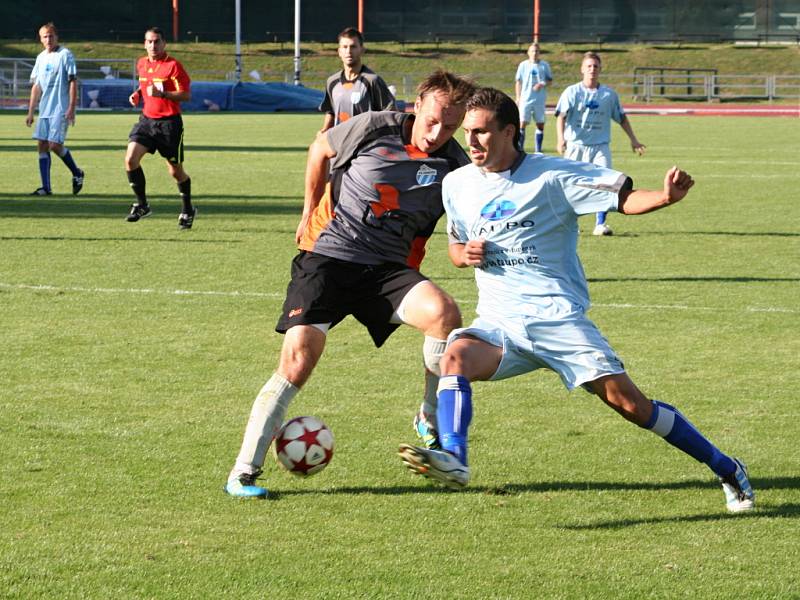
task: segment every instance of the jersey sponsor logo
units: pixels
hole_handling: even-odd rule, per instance
[[[424,186],[430,185],[435,183],[437,175],[437,171],[429,166],[424,164],[419,168],[416,174],[416,180],[419,185]]]
[[[516,210],[516,205],[509,200],[504,200],[493,200],[486,205],[481,210],[481,217],[490,221],[495,221],[503,219],[512,215]]]
[[[351,92],[350,97],[351,103],[355,105],[359,103],[362,99],[364,95],[364,94],[363,90],[359,90]]]
[[[589,109],[594,110],[598,109],[600,106],[599,102],[593,97],[587,101],[585,106]]]
[[[291,318],[297,316],[298,316],[303,313],[303,308],[295,308],[291,310],[290,310],[287,317]]]

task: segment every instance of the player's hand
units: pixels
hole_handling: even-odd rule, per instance
[[[680,201],[687,195],[689,190],[695,183],[691,176],[686,172],[681,170],[676,166],[674,166],[666,172],[664,183],[664,192],[670,204]]]
[[[538,91],[542,89],[544,86],[544,84],[540,82],[534,85],[533,88],[534,91]]]
[[[566,148],[566,144],[564,140],[559,140],[557,143],[557,153],[562,156],[565,152]]]
[[[301,218],[296,230],[295,237],[295,243],[299,244],[307,228],[310,219],[310,215],[304,214]]]
[[[463,253],[463,261],[466,266],[478,266],[483,263],[485,255],[486,240],[482,238],[468,241],[464,246]]]
[[[34,119],[33,115],[29,113],[26,117],[26,126],[30,128],[34,121]]]
[[[74,127],[75,123],[75,116],[76,112],[74,107],[70,107],[72,108],[68,108],[67,113],[66,111],[65,117],[67,121],[70,125]]]
[[[636,140],[631,143],[632,150],[640,156],[644,154],[646,148],[647,147]]]

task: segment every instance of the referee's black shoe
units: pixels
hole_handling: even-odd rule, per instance
[[[134,202],[131,206],[130,212],[126,218],[127,222],[135,222],[141,219],[150,215],[152,211],[148,205],[142,206]]]
[[[180,213],[178,220],[178,225],[181,230],[187,230],[192,228],[193,222],[195,217],[197,213],[197,208],[193,207],[189,213]]]

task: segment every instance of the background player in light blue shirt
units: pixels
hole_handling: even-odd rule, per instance
[[[515,86],[516,100],[520,115],[520,149],[524,151],[525,132],[527,124],[532,121],[536,123],[535,152],[541,152],[542,148],[546,103],[547,86],[553,82],[552,73],[549,63],[540,59],[540,48],[538,43],[534,42],[527,48],[528,59],[519,63],[515,77]]]
[[[68,125],[74,125],[77,96],[77,70],[75,60],[72,54],[67,48],[59,46],[57,30],[53,23],[48,23],[39,28],[39,36],[44,49],[37,57],[31,76],[32,85],[26,124],[29,128],[34,122],[34,112],[38,106],[39,118],[32,137],[38,141],[39,163],[41,186],[31,194],[40,196],[51,195],[50,170],[51,164],[50,151],[55,152],[72,172],[72,190],[75,195],[83,188],[84,172],[78,168],[69,150],[64,146]]]
[[[585,276],[577,254],[578,216],[592,211],[614,209],[625,214],[643,214],[682,201],[694,183],[688,174],[674,166],[666,172],[662,191],[634,190],[630,179],[622,173],[564,159],[518,152],[518,110],[510,98],[498,90],[482,88],[469,100],[463,126],[472,163],[449,174],[443,182],[443,200],[448,219],[450,260],[458,267],[474,266],[479,295],[478,317],[469,327],[452,331],[440,366],[442,374],[438,388],[437,424],[441,450],[402,445],[399,453],[410,469],[454,488],[468,484],[467,433],[472,414],[471,380],[498,380],[546,368],[558,373],[568,390],[582,385],[629,421],[656,434],[710,468],[721,480],[730,512],[753,509],[755,498],[743,463],[717,450],[678,410],[668,404],[648,399],[629,377],[619,359],[593,322],[586,317],[589,299]]]
[[[633,151],[640,155],[644,154],[645,146],[638,141],[620,103],[619,98],[615,91],[599,82],[601,63],[599,55],[593,52],[586,52],[581,63],[582,81],[567,88],[560,97],[556,107],[557,151],[569,159],[592,163],[602,167],[610,168],[612,164],[609,146],[611,133],[611,119],[618,123],[629,137]],[[597,212],[595,225],[593,235],[611,235],[612,231],[606,223],[606,212]]]

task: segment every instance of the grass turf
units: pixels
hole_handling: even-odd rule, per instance
[[[3,387],[0,391],[0,587],[5,597],[237,597],[554,598],[792,597],[800,588],[797,572],[800,507],[796,386],[800,236],[796,190],[797,122],[791,119],[633,117],[634,130],[649,150],[641,159],[630,154],[617,127],[613,145],[615,166],[631,174],[640,187],[657,187],[670,164],[679,163],[699,181],[685,202],[649,216],[610,216],[615,237],[594,239],[587,220],[580,247],[595,304],[591,313],[646,393],[680,407],[720,448],[747,460],[758,496],[758,512],[734,517],[725,513],[722,492],[706,468],[622,420],[584,392],[566,393],[554,374],[540,373],[476,387],[471,452],[474,482],[465,492],[446,492],[405,472],[394,452],[399,442],[412,440],[411,416],[420,398],[420,335],[404,327],[379,351],[352,319],[335,328],[317,371],[289,412],[323,418],[336,434],[336,455],[327,471],[306,481],[290,477],[269,462],[264,481],[273,494],[267,502],[237,502],[222,493],[253,397],[274,368],[281,338],[271,331],[282,302],[302,198],[305,148],[322,120],[318,115],[187,115],[187,163],[199,212],[193,231],[177,231],[178,198],[160,158],[143,160],[155,214],[136,225],[123,221],[131,198],[121,163],[133,115],[80,115],[68,143],[88,179],[79,197],[70,195],[68,171],[54,159],[52,198],[26,197],[38,184],[35,147],[19,113],[0,115],[0,150],[6,175],[0,184],[0,283]],[[441,226],[431,243],[423,271],[458,298],[467,321],[474,315],[475,295],[471,273],[448,265]],[[544,150],[554,151],[554,125],[548,120]]]

